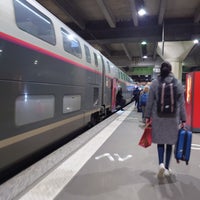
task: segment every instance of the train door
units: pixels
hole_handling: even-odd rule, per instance
[[[117,84],[117,79],[113,78],[115,79],[112,79],[112,110],[113,112],[116,108],[116,94],[118,85]]]
[[[102,67],[102,82],[101,87],[102,85],[101,98],[101,105],[105,105],[106,101],[105,103],[105,64],[102,56],[101,55]]]

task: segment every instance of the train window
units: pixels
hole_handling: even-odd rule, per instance
[[[97,54],[95,52],[94,54],[95,66],[98,67],[98,63]]]
[[[88,47],[89,46],[84,45],[86,57],[86,61],[89,63],[91,63],[91,56],[90,51]]]
[[[117,72],[118,70],[118,76],[120,79],[120,70],[118,68]]]
[[[29,95],[25,94],[25,95],[17,97],[15,104],[15,122],[17,126],[28,124],[46,119],[52,118],[54,116],[55,104],[55,97],[52,95]]]
[[[120,72],[120,78],[123,79],[123,74],[124,73]]]
[[[68,113],[82,109],[81,108],[81,96],[79,95],[66,95],[68,96],[64,96],[63,99],[63,113]]]
[[[105,70],[105,65],[104,60],[102,56],[100,56],[101,58],[102,65],[104,72]]]
[[[55,45],[56,43],[55,34],[54,30],[53,25],[50,19],[34,7],[25,0],[14,0],[14,5],[16,22],[17,26],[24,31],[49,43]]]
[[[98,63],[98,67],[99,66],[103,65],[101,63],[101,58],[99,54],[97,54]]]
[[[82,58],[82,53],[80,43],[75,37],[74,39],[74,36],[66,31],[65,29],[61,28],[62,38],[63,36],[63,42],[64,50],[69,53],[79,58]]]
[[[95,106],[99,104],[99,88],[94,87],[96,88],[94,88],[93,101],[93,105]]]
[[[109,62],[107,60],[107,66],[109,74],[111,71]]]

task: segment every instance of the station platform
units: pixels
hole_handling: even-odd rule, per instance
[[[172,154],[170,169],[172,168],[174,175],[169,178],[157,179],[158,168],[157,147],[154,143],[149,148],[144,148],[138,145],[139,140],[144,130],[144,123],[142,123],[141,113],[137,112],[133,102],[124,108],[124,111],[119,111],[104,121],[80,136],[57,152],[56,155],[62,157],[58,163],[50,170],[23,190],[18,188],[16,186],[21,186],[29,179],[33,179],[41,169],[36,165],[31,168],[32,172],[27,177],[23,177],[26,172],[23,172],[7,182],[0,186],[0,194],[2,200],[6,199],[35,200],[130,200],[147,200],[151,199],[156,200],[179,200],[200,199],[200,134],[193,134],[193,141],[190,161],[188,166],[183,161],[178,164]],[[56,162],[49,159],[43,162],[43,168],[48,168],[49,162]]]

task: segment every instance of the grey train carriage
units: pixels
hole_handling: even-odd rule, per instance
[[[0,109],[0,175],[3,176],[9,169],[21,162],[25,162],[31,156],[74,132],[90,123],[94,124],[115,110],[116,92],[121,86],[126,103],[130,103],[132,96],[132,89],[133,83],[130,77],[125,74],[99,52],[91,46],[43,7],[35,1],[29,0],[8,0],[6,1],[0,1],[0,11],[1,15],[0,22]]]

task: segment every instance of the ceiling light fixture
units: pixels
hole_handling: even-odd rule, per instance
[[[139,16],[143,16],[147,13],[145,9],[145,7],[144,0],[135,0],[137,12]]]
[[[148,43],[146,41],[142,41],[141,43],[142,45],[146,45]]]
[[[139,16],[144,16],[146,14],[146,10],[144,8],[140,8],[138,11]]]
[[[147,59],[148,58],[147,53],[147,45],[146,41],[143,41],[141,44],[141,48],[142,58]]]
[[[197,39],[193,40],[194,45],[195,44],[198,44],[200,42],[198,41],[200,40]]]

